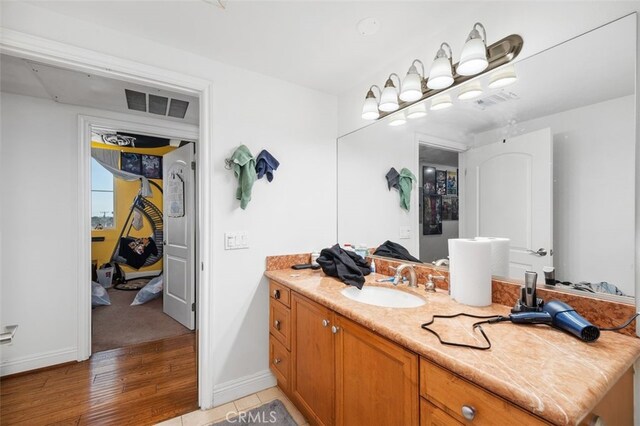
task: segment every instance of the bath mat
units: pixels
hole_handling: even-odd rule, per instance
[[[131,291],[137,291],[144,287],[150,280],[149,278],[140,278],[129,280],[123,283],[114,284],[114,288],[118,290]]]
[[[293,419],[282,402],[277,399],[263,405],[225,420],[208,425],[211,426],[238,426],[236,425],[251,426],[267,425],[276,426],[297,426],[297,424]]]

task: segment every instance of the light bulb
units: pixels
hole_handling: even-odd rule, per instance
[[[469,35],[461,53],[461,57],[456,70],[458,74],[465,76],[475,75],[485,70],[488,66],[486,40],[486,32],[483,25],[477,22]],[[481,37],[480,33],[477,28],[480,28],[483,32],[485,38]]]
[[[441,96],[437,98],[436,98],[432,101],[431,110],[435,110],[433,111],[445,109],[450,107],[454,105],[453,104],[449,96],[447,95],[445,96]]]
[[[458,99],[463,100],[469,100],[479,97],[483,92],[482,87],[478,84],[465,84],[461,89],[458,95]]]
[[[424,67],[421,61],[415,59],[402,82],[402,89],[399,97],[402,101],[409,102],[413,102],[421,98],[423,94],[422,91],[422,76],[418,72],[415,63],[418,63],[422,66],[424,75]]]
[[[378,86],[374,85],[369,90],[367,94],[363,105],[362,114],[362,118],[366,120],[374,120],[380,117],[379,116],[378,103],[375,96],[373,92],[374,87],[379,90]]]
[[[382,91],[381,96],[379,107],[380,110],[386,112],[391,112],[396,110],[399,108],[398,99],[398,92],[391,78],[393,75],[398,76],[394,73],[389,76]]]
[[[412,106],[408,109],[407,116],[408,119],[413,119],[423,117],[427,115],[427,112],[426,105],[424,102]]]
[[[488,87],[493,89],[505,87],[516,82],[517,78],[514,67],[510,66],[497,71],[491,78]]]
[[[447,43],[443,43],[438,51],[431,68],[427,82],[428,87],[433,90],[440,90],[448,87],[452,85],[454,81],[451,60],[451,49]],[[446,53],[444,47],[447,47],[449,51],[449,57]]]
[[[389,122],[389,126],[396,127],[394,126],[399,126],[405,124],[407,120],[405,115],[404,113],[400,113],[391,117],[391,121]]]

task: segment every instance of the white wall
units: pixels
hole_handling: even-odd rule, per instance
[[[419,256],[418,238],[419,190],[419,181],[415,181],[411,195],[410,212],[401,209],[398,189],[388,189],[385,176],[392,166],[399,172],[406,166],[419,179],[417,165],[417,146],[412,132],[407,131],[405,126],[393,127],[381,122],[341,138],[338,143],[338,238],[341,243],[365,244],[369,247],[376,247],[388,240],[401,244],[415,257]],[[409,238],[400,239],[400,230],[403,226],[409,229]]]
[[[459,220],[442,220],[442,234],[430,235],[424,235],[423,230],[423,224],[422,209],[419,210],[419,219],[420,225],[418,230],[419,236],[419,259],[425,262],[432,262],[439,259],[447,258],[448,254],[448,240],[454,238],[458,238],[459,234]],[[424,186],[422,168],[426,166],[434,167],[438,170],[457,171],[456,167],[435,164],[427,162],[421,162],[418,170],[420,185]]]
[[[584,281],[596,282],[605,281],[615,284],[628,294],[635,294],[634,268],[635,264],[635,203],[636,193],[635,180],[636,162],[635,95],[616,99],[520,123],[517,127],[525,133],[549,127],[553,135],[553,158],[554,192],[553,200],[554,254],[553,258],[557,279],[575,282]],[[502,128],[476,135],[476,145],[496,142],[503,138]]]
[[[452,25],[427,40],[408,40],[401,50],[394,52],[381,52],[381,57],[394,58],[389,61],[381,61],[370,64],[370,71],[363,70],[363,78],[353,84],[353,89],[341,94],[338,99],[338,134],[343,135],[370,123],[361,118],[362,103],[370,85],[376,84],[382,87],[388,75],[393,71],[404,77],[412,60],[417,58],[422,60],[428,70],[441,42],[449,42],[453,50],[454,62],[458,61],[463,44],[474,22],[478,21],[483,23],[487,30],[487,36],[490,44],[510,34],[520,34],[524,40],[523,49],[517,59],[519,61],[604,24],[640,9],[639,2],[626,1],[556,1],[552,2],[520,1],[504,2],[478,2],[469,4],[469,12],[464,16],[460,16],[457,25]],[[429,25],[428,17],[425,17],[425,24]]]
[[[217,394],[216,405],[234,396],[234,385],[245,379],[250,380],[243,392],[259,390],[251,388],[251,378],[260,379],[259,384],[273,383],[268,367],[268,282],[263,276],[266,255],[309,251],[332,244],[336,239],[335,162],[336,98],[331,96],[213,61],[143,39],[93,26],[22,3],[6,3],[2,4],[2,27],[16,30],[139,62],[211,80],[214,85],[214,103],[210,118],[213,129],[213,220],[215,225],[213,239],[213,289],[213,336],[216,391],[227,391]],[[30,310],[30,298],[10,299],[3,294],[3,323],[19,323],[21,337],[13,347],[12,358],[3,358],[4,363],[23,356],[45,356],[49,350],[75,350],[73,339],[59,336],[75,336],[75,325],[68,319],[75,316],[75,309],[66,302],[53,319],[36,314],[33,321],[21,313]],[[234,198],[235,185],[232,172],[224,169],[224,160],[242,142],[256,153],[266,147],[281,163],[273,182],[259,181],[254,187],[253,200],[243,212]],[[75,241],[74,224],[77,213],[72,200],[65,195],[59,203],[58,216],[64,216],[69,229],[51,230],[42,227],[36,235],[63,247]],[[73,256],[54,266],[59,273],[51,283],[50,292],[61,292],[66,281],[75,281]],[[224,231],[248,230],[250,249],[225,252],[223,244]],[[20,207],[3,205],[2,232],[22,227]],[[77,184],[74,169],[55,166],[60,178],[55,184],[72,194]],[[14,156],[25,156],[29,146],[13,144],[3,140],[3,162],[13,162]],[[2,275],[3,293],[18,282],[18,273],[5,265],[3,256]],[[33,243],[22,237],[11,250],[28,250]],[[48,338],[39,325],[49,320],[53,331]],[[4,311],[10,304],[16,317],[5,316]],[[37,323],[41,330],[31,333],[26,329]],[[76,156],[71,145],[66,148],[69,155]],[[73,300],[76,294],[65,294],[67,300]],[[3,254],[7,251],[3,238]]]

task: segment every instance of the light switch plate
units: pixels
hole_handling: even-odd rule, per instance
[[[248,240],[248,231],[235,231],[231,232],[225,232],[225,250],[231,250],[244,249],[249,247]]]

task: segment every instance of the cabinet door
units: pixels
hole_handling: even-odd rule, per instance
[[[291,298],[292,333],[291,338],[292,347],[291,394],[293,399],[309,418],[310,422],[322,425],[334,425],[334,418],[335,373],[334,364],[334,335],[331,330],[333,316],[332,311],[305,298],[294,292]]]
[[[404,426],[418,425],[419,412],[418,369],[418,356],[381,337],[361,326],[343,317],[336,314],[336,323],[339,328],[336,334],[336,424],[349,426],[366,425]]]

